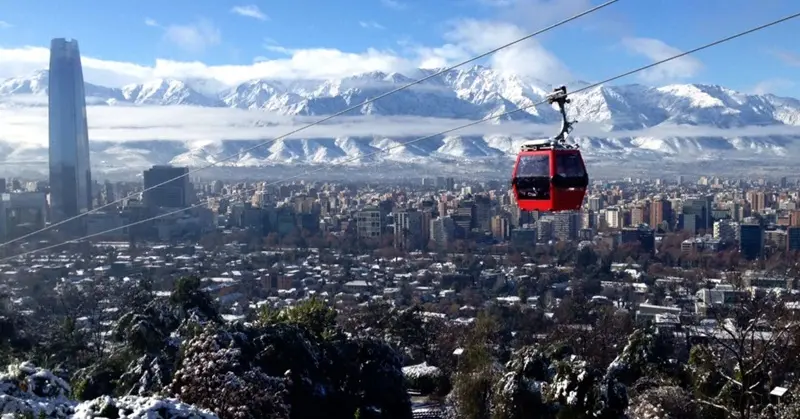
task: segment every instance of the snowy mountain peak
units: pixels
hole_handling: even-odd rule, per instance
[[[124,99],[138,105],[184,105],[207,106],[221,106],[221,101],[217,98],[210,98],[192,89],[183,81],[172,79],[154,79],[141,84],[132,84],[124,86],[121,90]]]
[[[709,92],[711,86],[695,85],[670,85],[659,88],[658,91],[670,94],[676,97],[682,98],[689,101],[690,105],[694,107],[708,108],[713,107],[724,107],[725,105],[722,99],[719,97],[712,96]],[[725,94],[725,92],[720,91],[716,92]],[[722,89],[714,89],[718,90]]]
[[[8,79],[4,81],[0,82],[0,95],[34,94],[35,95],[47,93],[49,78],[49,71],[45,70],[38,70],[26,76]]]
[[[463,121],[498,116],[485,126],[528,123],[552,125],[555,132],[561,117],[552,106],[541,103],[554,87],[540,81],[479,66],[447,71],[441,75],[366,105],[360,104],[440,70],[422,69],[406,73],[375,71],[338,79],[322,80],[250,80],[234,86],[223,86],[217,80],[160,78],[118,88],[84,84],[92,104],[148,106],[182,105],[250,109],[293,117],[333,115],[354,106],[351,116],[457,119],[451,126],[460,125]],[[769,95],[744,94],[722,86],[701,84],[675,84],[657,87],[629,84],[596,86],[570,95],[569,117],[580,122],[573,135],[587,159],[657,161],[663,158],[710,159],[725,156],[766,159],[797,155],[800,127],[795,135],[792,126],[800,126],[800,100]],[[183,140],[141,141],[134,143],[92,141],[94,160],[113,165],[122,158],[128,167],[130,162],[204,165],[229,155],[237,156],[224,164],[254,166],[282,163],[317,163],[330,162],[367,163],[386,159],[397,162],[506,161],[526,138],[499,134],[486,127],[486,135],[453,135],[407,144],[408,138],[396,138],[378,133],[351,135],[335,132],[328,137],[284,140],[245,153],[240,152],[264,140],[236,140],[236,127],[230,127],[231,139],[217,137],[205,144]],[[0,101],[26,95],[47,95],[47,70],[0,82]],[[44,150],[29,147],[22,149],[0,133],[0,149],[6,160],[27,159]],[[248,128],[270,126],[267,118],[246,122]],[[771,133],[759,134],[754,128],[771,128]],[[589,85],[585,82],[576,82],[571,91]],[[380,149],[392,146],[391,152],[375,155]],[[541,137],[541,130],[530,134]]]

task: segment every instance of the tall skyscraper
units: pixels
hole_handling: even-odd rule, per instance
[[[51,40],[49,82],[48,88],[49,98],[49,170],[51,217],[55,223],[88,211],[92,206],[91,178],[84,83],[81,60],[77,41],[59,38]]]

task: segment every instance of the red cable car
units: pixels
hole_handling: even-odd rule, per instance
[[[568,121],[565,110],[565,104],[570,102],[567,95],[565,86],[555,89],[548,99],[548,103],[557,103],[563,119],[561,132],[552,139],[530,141],[523,144],[517,158],[511,183],[519,208],[525,211],[554,211],[577,210],[582,206],[588,184],[588,176],[578,146],[566,144],[565,137],[570,132],[575,121]]]

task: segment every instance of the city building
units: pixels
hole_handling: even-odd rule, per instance
[[[672,206],[670,201],[660,196],[654,199],[650,207],[650,217],[649,224],[654,228],[660,228],[666,222],[668,226],[671,224],[672,214]]]
[[[49,172],[51,217],[53,222],[60,222],[88,211],[92,208],[91,175],[84,84],[80,54],[77,41],[59,38],[51,40],[49,82],[48,86],[49,134]],[[81,223],[71,223],[63,228],[80,234]]]
[[[383,213],[378,207],[370,206],[372,207],[367,207],[358,212],[356,218],[356,224],[358,237],[365,238],[378,238],[382,236],[383,230]]]
[[[189,170],[188,167],[177,167],[166,165],[157,165],[143,172],[143,179],[145,191],[143,194],[144,205],[151,209],[160,208],[185,208],[189,206],[190,195],[192,191],[188,175]]]
[[[738,232],[738,223],[730,220],[719,220],[714,222],[713,227],[713,237],[726,243],[732,243],[737,240]]]
[[[749,260],[759,259],[763,254],[765,239],[764,228],[759,224],[755,222],[748,222],[740,225],[739,241],[740,251],[743,258]]]
[[[434,242],[437,247],[444,248],[450,244],[453,238],[455,230],[455,223],[450,216],[444,216],[431,220],[430,227],[430,240]]]
[[[394,216],[394,243],[395,247],[407,250],[416,250],[421,249],[428,244],[424,239],[429,235],[425,233],[425,226],[423,212],[414,209],[396,212]]]
[[[787,238],[786,247],[787,245],[786,251],[800,251],[800,227],[789,227],[787,230]]]
[[[4,240],[11,240],[44,228],[47,209],[46,197],[44,193],[38,192],[20,192],[18,193],[4,193],[0,194],[0,239]]]
[[[494,215],[491,220],[491,231],[492,235],[495,239],[500,241],[504,241],[509,238],[510,234],[510,223],[507,217],[500,215]]]

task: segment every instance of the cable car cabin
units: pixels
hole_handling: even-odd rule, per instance
[[[588,176],[580,152],[577,148],[572,148],[561,146],[551,140],[528,141],[522,146],[515,165],[512,181],[512,187],[516,197],[519,208],[526,211],[555,211],[578,210],[582,205],[588,185]]]

